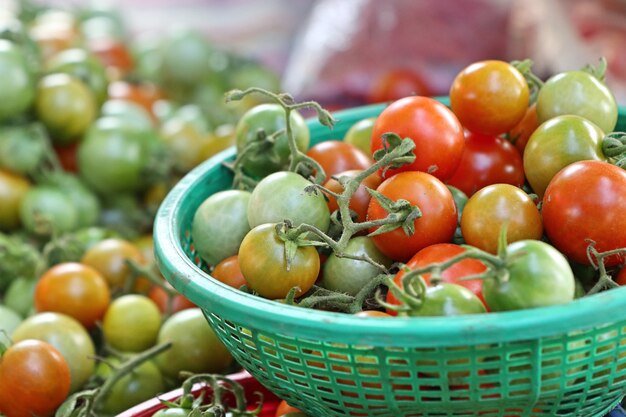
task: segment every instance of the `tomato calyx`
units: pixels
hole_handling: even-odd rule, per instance
[[[392,151],[396,149],[398,156],[384,166],[381,177],[385,178],[388,170],[400,168],[404,165],[410,164],[415,161],[416,157],[413,151],[415,147],[415,142],[407,138],[403,139],[395,133],[391,132],[387,132],[382,135],[382,140],[383,148],[380,149],[374,152],[373,157],[376,162],[381,160]],[[437,168],[433,167],[433,172]]]
[[[602,150],[604,154],[609,160],[613,164],[623,169],[626,169],[626,132],[610,132],[602,139]]]
[[[529,106],[536,102],[537,98],[539,92],[543,86],[544,82],[536,75],[532,71],[533,60],[527,59],[521,61],[512,61],[510,64],[519,71],[526,80],[528,84],[530,91],[530,95]]]
[[[582,71],[587,72],[604,84],[606,80],[606,72],[608,67],[608,63],[606,57],[600,57],[598,64],[594,66],[590,64],[585,65],[582,69]]]
[[[19,277],[30,278],[38,277],[40,272],[44,272],[45,266],[41,261],[41,257],[38,251],[32,246],[22,241],[17,238],[0,233],[0,291],[4,291],[14,279]]]
[[[595,242],[591,241],[587,248],[587,256],[592,267],[600,273],[596,283],[587,293],[587,295],[591,295],[606,289],[611,289],[620,286],[611,277],[607,272],[604,260],[609,257],[619,255],[626,256],[626,248],[620,248],[599,253],[595,247]]]

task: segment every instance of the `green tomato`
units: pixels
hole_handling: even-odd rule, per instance
[[[280,130],[285,129],[286,119],[284,109],[276,104],[262,104],[251,109],[242,116],[236,126],[236,144],[237,152],[241,152],[251,143],[257,140],[259,130],[263,130],[266,136],[270,136]],[[274,145],[270,148],[249,154],[242,162],[244,171],[249,175],[260,178],[288,167],[290,156],[289,146],[286,134],[283,132],[277,136]],[[300,114],[293,110],[290,117],[291,125],[297,148],[304,152],[308,147],[310,140],[310,135],[308,127]]]
[[[101,109],[101,116],[119,118],[124,126],[130,129],[135,129],[139,131],[149,131],[153,130],[153,122],[149,113],[143,106],[129,100],[117,99],[106,100]]]
[[[481,300],[470,290],[460,285],[448,283],[442,283],[438,285],[427,287],[422,307],[409,313],[412,316],[453,316],[469,314],[481,314],[487,312],[485,307]]]
[[[558,74],[548,79],[539,92],[537,100],[537,113],[540,124],[559,115],[577,115],[585,118],[597,125],[604,133],[612,132],[616,125],[617,119],[617,105],[613,95],[606,85],[589,73],[582,71],[571,71]]]
[[[333,252],[324,264],[323,273],[323,277],[320,285],[328,289],[352,295],[356,295],[368,282],[382,272],[380,269],[367,262],[343,257],[337,257]],[[390,266],[391,260],[380,252],[370,237],[360,236],[350,240],[346,248],[345,253],[350,255],[367,256],[386,267]]]
[[[31,173],[39,166],[43,159],[46,151],[45,146],[45,139],[41,134],[42,132],[36,128],[36,124],[29,125],[13,126],[0,129],[0,167],[4,168],[12,172],[23,175]]]
[[[37,87],[37,93],[35,108],[37,115],[49,131],[54,142],[60,145],[67,145],[78,141],[96,118],[97,106],[93,92],[80,80],[68,74],[58,73],[44,76],[40,80]]]
[[[61,189],[71,201],[77,210],[77,227],[82,228],[95,225],[100,215],[100,203],[96,195],[77,177],[73,175],[64,173],[54,174],[47,179],[47,183]]]
[[[574,299],[575,283],[573,272],[565,256],[553,247],[544,242],[536,240],[522,240],[510,244],[506,249],[508,276],[503,279],[495,278],[485,280],[483,284],[483,292],[486,303],[492,311],[503,311],[524,309],[555,305],[568,303]]]
[[[22,319],[18,313],[6,306],[0,305],[0,344],[7,346],[11,344],[11,336],[13,332],[19,325],[22,321]]]
[[[253,228],[259,225],[269,223],[279,223],[288,218],[296,226],[305,223],[316,227],[326,233],[330,224],[330,215],[327,203],[321,192],[311,193],[306,193],[305,188],[312,185],[310,181],[295,173],[282,171],[271,174],[259,182],[251,194],[248,210],[248,224]]]
[[[183,85],[193,85],[198,84],[203,80],[210,68],[210,64],[212,49],[208,42],[201,34],[194,31],[186,30],[182,30],[171,34],[163,41],[162,50],[162,69],[164,78],[169,81]]]
[[[70,392],[75,392],[85,384],[95,369],[95,349],[93,341],[85,329],[77,320],[60,313],[47,312],[37,314],[26,319],[13,332],[12,338],[14,342],[29,339],[41,340],[54,346],[65,358],[70,368],[71,376]]]
[[[371,138],[374,125],[377,118],[373,117],[371,118],[367,118],[360,121],[351,126],[345,135],[343,141],[351,144],[362,150],[367,155],[371,155]]]
[[[150,299],[141,295],[130,294],[119,297],[112,302],[106,312],[102,324],[102,330],[105,339],[112,348],[127,352],[140,352],[154,345],[161,326],[161,315],[157,305]]]
[[[606,161],[602,148],[602,140],[605,134],[598,126],[582,117],[574,115],[566,115],[555,117],[540,125],[531,136],[526,146],[523,159],[525,175],[533,190],[536,194],[542,197],[548,185],[554,176],[563,168],[572,163],[583,160],[595,160]]]
[[[106,100],[107,96],[108,81],[105,69],[102,63],[94,56],[85,50],[77,48],[63,50],[52,57],[47,63],[47,68],[49,73],[65,73],[73,76],[83,81],[90,89],[93,93],[98,105],[102,104]]]
[[[229,352],[216,335],[209,325],[200,308],[184,310],[174,314],[164,322],[157,339],[158,344],[164,343],[168,341],[172,342],[172,347],[161,354],[156,359],[156,363],[164,376],[178,378],[180,371],[187,371],[195,373],[216,373],[225,370],[231,363],[233,359]]]
[[[98,414],[111,415],[116,415],[163,392],[165,387],[161,373],[156,365],[151,361],[146,361],[118,380],[112,387],[110,392],[102,401],[97,408]],[[104,378],[108,378],[113,374],[113,370],[110,365],[119,366],[121,363],[120,359],[115,357],[109,357],[104,361],[99,363],[96,369],[96,374]]]
[[[61,233],[75,230],[79,224],[79,213],[71,198],[61,189],[54,187],[42,185],[30,189],[23,198],[20,210],[20,219],[25,228],[30,232],[44,235],[50,234],[54,231]]]
[[[200,205],[195,214],[192,224],[191,234],[196,250],[202,259],[210,265],[216,265],[224,259],[238,253],[241,242],[250,229],[247,214],[251,195],[248,191],[232,190],[218,192],[210,196]]]
[[[35,97],[35,90],[33,78],[30,72],[24,55],[20,47],[13,43],[4,39],[0,39],[0,74],[4,74],[0,79],[0,121],[4,121],[18,116],[28,110],[32,103]]]
[[[24,317],[28,316],[34,308],[34,296],[37,279],[20,277],[11,282],[4,296],[4,300],[3,301],[6,306]]]

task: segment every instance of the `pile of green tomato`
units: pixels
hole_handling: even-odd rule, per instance
[[[179,372],[226,372],[236,368],[229,353],[217,339],[198,308],[165,283],[154,263],[151,230],[155,212],[170,187],[194,166],[234,143],[234,121],[256,101],[226,106],[222,94],[236,85],[259,85],[278,90],[277,75],[255,61],[220,49],[192,30],[173,31],[156,38],[131,40],[117,10],[101,7],[60,10],[23,2],[20,9],[0,15],[0,354],[0,413],[8,417],[67,415],[113,415],[180,384]]]

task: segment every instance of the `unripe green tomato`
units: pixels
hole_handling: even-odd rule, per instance
[[[102,327],[104,337],[108,344],[115,349],[126,352],[140,352],[154,345],[161,325],[161,314],[156,304],[150,299],[142,295],[130,294],[119,297],[111,303],[104,316]]]

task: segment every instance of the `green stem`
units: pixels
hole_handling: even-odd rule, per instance
[[[355,296],[353,302],[350,306],[348,312],[353,314],[363,310],[363,306],[365,302],[375,291],[378,288],[386,283],[388,279],[392,277],[391,275],[387,274],[379,274],[368,282]]]
[[[611,256],[624,255],[626,254],[626,248],[621,248],[602,252],[598,252],[595,248],[593,241],[587,248],[587,256],[592,266],[599,271],[599,277],[597,283],[588,291],[587,295],[591,295],[599,292],[603,290],[618,287],[620,286],[616,283],[615,283],[606,270],[605,261],[606,258]]]

